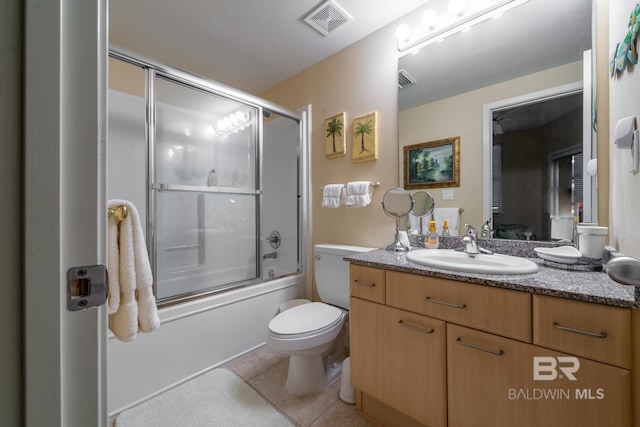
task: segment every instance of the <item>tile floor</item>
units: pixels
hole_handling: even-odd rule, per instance
[[[288,368],[289,359],[273,351],[265,346],[263,346],[223,366],[237,374],[271,403],[282,413],[289,417],[296,426],[305,427],[371,427],[375,426],[356,412],[355,405],[350,405],[339,400],[340,377],[333,381],[325,390],[309,396],[297,396],[290,393],[286,390],[285,384]]]

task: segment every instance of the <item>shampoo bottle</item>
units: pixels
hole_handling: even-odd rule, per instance
[[[207,180],[207,184],[210,188],[211,187],[217,186],[217,177],[215,169],[212,169],[209,174]]]
[[[430,221],[429,224],[429,229],[425,242],[425,247],[429,249],[437,249],[439,245],[439,239],[437,234],[435,225],[435,221]]]

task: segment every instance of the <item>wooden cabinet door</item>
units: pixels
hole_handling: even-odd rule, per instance
[[[355,387],[425,425],[435,427],[447,425],[446,396],[446,331],[445,322],[352,297],[350,305],[351,351],[351,382]]]
[[[631,398],[630,371],[509,339],[454,325],[447,324],[448,409],[449,427],[510,427],[514,426],[547,427],[592,427],[610,426],[621,427],[630,426]]]

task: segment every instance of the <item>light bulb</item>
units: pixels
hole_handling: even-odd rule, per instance
[[[423,14],[421,20],[422,24],[428,28],[433,28],[436,22],[437,18],[437,13],[432,9],[427,9]]]
[[[241,111],[237,111],[235,114],[238,120],[242,122],[247,120],[247,118],[243,112]]]
[[[402,24],[397,27],[396,32],[396,37],[398,41],[405,41],[409,40],[410,34],[411,32],[409,26],[406,24]]]
[[[449,13],[454,16],[458,16],[461,15],[464,10],[465,6],[465,0],[450,0],[448,8]]]

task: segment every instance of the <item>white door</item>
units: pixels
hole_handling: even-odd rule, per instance
[[[66,279],[67,269],[76,266],[106,264],[105,235],[106,225],[105,168],[107,28],[107,0],[26,0],[25,5],[26,26],[25,37],[25,204],[25,392],[26,426],[102,427],[106,425],[106,384],[105,380],[106,306],[73,312],[67,310]]]

